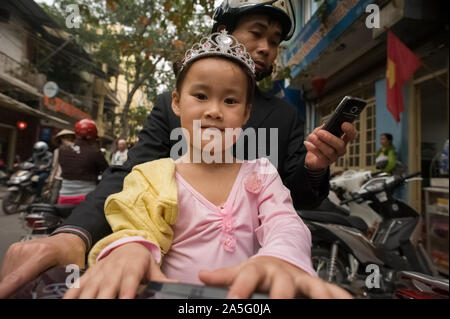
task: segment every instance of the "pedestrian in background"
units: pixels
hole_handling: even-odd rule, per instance
[[[111,165],[123,165],[123,164],[127,159],[128,149],[127,142],[123,139],[118,139],[116,147],[117,147],[117,151],[113,154],[111,162]]]
[[[392,134],[388,133],[381,133],[380,136],[380,140],[381,148],[377,151],[376,156],[376,168],[384,171],[385,173],[392,174],[397,162],[395,151],[395,148],[392,143],[393,139]]]
[[[43,192],[43,197],[46,197],[51,204],[55,204],[57,202],[62,181],[61,172],[61,167],[59,164],[59,151],[62,146],[68,146],[72,145],[75,138],[75,133],[70,130],[65,129],[57,133],[53,139],[53,143],[58,146],[53,153],[53,159],[52,168],[49,177],[48,177],[46,186]]]

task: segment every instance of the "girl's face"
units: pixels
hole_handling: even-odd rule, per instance
[[[209,133],[213,133],[221,137],[222,151],[232,146],[226,143],[225,134],[225,129],[230,128],[234,129],[242,127],[248,120],[250,113],[250,105],[247,106],[247,93],[248,87],[247,76],[243,70],[236,64],[230,61],[220,58],[210,57],[193,62],[184,79],[179,92],[174,91],[172,94],[172,108],[175,114],[180,116],[181,126],[189,132],[190,145],[196,147],[193,142],[194,134],[194,121],[200,121],[200,128],[199,132],[204,136]],[[201,150],[212,141],[213,137],[201,139]],[[231,143],[235,143],[236,139],[235,137]],[[220,142],[216,138],[215,142]]]

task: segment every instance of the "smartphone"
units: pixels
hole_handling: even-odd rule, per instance
[[[352,123],[359,115],[363,110],[367,103],[363,100],[358,98],[349,96],[345,96],[339,104],[331,117],[324,126],[323,129],[327,131],[340,138],[343,134],[341,127],[344,122]]]

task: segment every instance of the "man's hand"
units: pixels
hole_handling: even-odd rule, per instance
[[[199,275],[199,279],[208,285],[229,287],[229,292],[227,298],[235,299],[246,298],[250,298],[253,292],[257,291],[269,293],[270,298],[281,298],[285,299],[289,298],[302,297],[322,299],[328,299],[332,298],[341,299],[353,298],[350,294],[336,285],[330,284],[317,277],[313,277],[304,271],[289,263],[277,258],[268,256],[256,256],[236,266],[223,268],[213,271],[200,271]]]
[[[128,243],[115,249],[108,255],[87,270],[75,285],[79,284],[79,288],[72,288],[67,291],[64,297],[66,299],[72,299],[76,298],[83,299],[91,299],[95,298],[104,299],[120,298],[127,299],[134,298],[141,282],[145,280],[165,281],[174,282],[176,281],[167,279],[161,271],[159,266],[148,249],[138,243]]]
[[[304,142],[305,146],[308,151],[305,159],[305,163],[308,168],[312,170],[318,170],[325,169],[330,165],[335,162],[338,158],[346,153],[346,147],[348,143],[356,138],[358,133],[354,126],[348,122],[344,122],[341,127],[341,128],[344,133],[341,139],[322,129],[323,125],[315,129]]]
[[[15,243],[10,246],[6,254],[0,273],[0,298],[5,298],[49,268],[56,266],[64,266],[68,264],[75,264],[84,269],[85,260],[85,246],[83,240],[76,235],[64,233],[61,233],[50,237]]]

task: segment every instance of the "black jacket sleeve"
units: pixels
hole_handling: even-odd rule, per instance
[[[132,168],[136,165],[149,161],[169,156],[170,152],[170,134],[168,116],[167,111],[170,106],[171,97],[169,92],[158,96],[144,128],[139,134],[139,140],[137,144],[128,151],[128,158],[123,166],[110,166],[104,173],[101,181],[94,191],[88,194],[85,201],[80,203],[65,222],[65,225],[75,226],[86,230],[90,235],[92,245],[102,238],[111,233],[111,229],[104,215],[104,204],[107,197],[112,194],[122,191],[123,181],[126,175],[131,172]]]
[[[320,205],[323,200],[328,196],[329,190],[329,169],[328,167],[327,172],[323,177],[318,188],[311,185],[307,170],[305,166],[305,159],[307,151],[303,143],[304,141],[304,123],[299,117],[297,113],[291,122],[291,126],[287,153],[284,164],[284,169],[286,173],[285,177],[283,180],[286,186],[290,189],[292,198],[296,209],[313,209]]]
[[[99,148],[98,152],[95,153],[95,157],[93,159],[97,168],[97,171],[100,172],[100,173],[105,171],[109,166],[108,162],[107,162],[105,157]]]

